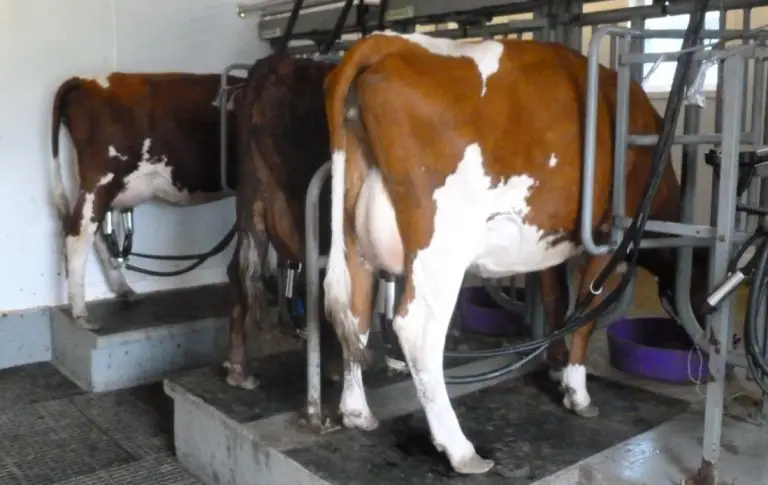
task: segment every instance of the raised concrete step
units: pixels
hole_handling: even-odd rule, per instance
[[[64,374],[85,390],[93,392],[104,392],[138,385],[160,380],[176,372],[196,367],[219,364],[224,360],[226,354],[230,298],[227,285],[210,285],[179,290],[158,292],[142,295],[134,302],[128,304],[107,300],[89,304],[90,316],[104,325],[99,331],[84,330],[75,324],[67,308],[52,309],[51,324],[52,363]]]
[[[175,448],[180,464],[207,485],[347,485],[368,484],[429,485],[455,482],[482,485],[597,485],[605,482],[594,470],[580,465],[582,461],[685,412],[689,403],[590,375],[590,391],[595,402],[602,406],[600,416],[591,420],[578,417],[561,408],[559,391],[542,370],[529,367],[508,378],[477,384],[449,386],[448,390],[465,433],[475,443],[479,453],[496,461],[496,466],[486,474],[470,478],[455,474],[443,456],[434,449],[410,377],[389,377],[378,367],[365,375],[369,405],[381,423],[375,431],[337,429],[320,435],[297,426],[298,413],[305,401],[305,358],[299,351],[262,358],[254,365],[262,384],[252,391],[228,388],[217,369],[200,369],[165,380],[165,390],[174,400]],[[499,358],[473,362],[445,371],[449,374],[469,374],[495,368],[509,360]],[[338,406],[339,388],[326,383],[323,402],[329,410]]]

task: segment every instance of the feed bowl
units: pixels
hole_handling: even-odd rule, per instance
[[[621,318],[609,326],[607,330],[609,361],[612,366],[631,375],[663,382],[679,384],[698,382],[703,382],[709,377],[708,356],[696,350],[692,341],[685,329],[672,319],[660,317],[644,318]]]
[[[466,331],[477,334],[489,336],[514,335],[524,323],[524,317],[518,312],[504,308],[497,304],[483,286],[470,286],[461,288],[458,300],[458,307],[462,320],[463,327]],[[520,301],[525,299],[525,288],[516,288],[515,298]]]

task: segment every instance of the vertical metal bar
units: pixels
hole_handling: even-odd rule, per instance
[[[743,106],[741,116],[741,120],[742,126],[746,129],[748,118],[748,110],[751,108],[747,97],[749,93],[748,86],[750,63],[746,63],[745,68],[745,75],[742,81],[743,85]],[[740,198],[741,204],[752,205],[755,201],[756,193],[758,181],[753,177],[749,183],[748,189]],[[752,231],[751,227],[754,223],[756,216],[747,214],[743,212],[738,212],[737,230],[746,231]],[[750,22],[751,12],[747,9],[743,9],[742,28],[742,32],[747,32],[750,27]],[[742,39],[742,46],[747,45],[750,41],[746,39]],[[721,16],[726,12],[722,11]],[[750,133],[752,129],[750,126]]]
[[[693,341],[698,345],[705,346],[705,339],[704,332],[693,311],[690,297],[691,281],[692,277],[693,247],[681,247],[677,250],[677,261],[675,277],[675,309],[683,326]],[[696,182],[699,163],[698,159],[699,153],[698,146],[694,144],[686,144],[682,146],[681,181],[681,191],[680,198],[682,223],[693,223],[696,194]],[[699,133],[702,108],[696,105],[688,105],[684,107],[683,134],[692,134]],[[688,86],[695,80],[701,62],[694,61],[687,82]]]
[[[228,103],[226,94],[228,85],[228,77],[230,73],[236,70],[243,70],[248,72],[251,66],[246,64],[231,64],[224,69],[221,75],[220,82],[220,107],[220,177],[222,189],[230,191],[234,189],[228,185],[228,135]]]
[[[645,53],[645,45],[646,37],[635,37],[630,40],[629,50],[633,53]],[[644,75],[644,64],[633,64],[630,68],[630,74],[632,79],[639,83],[642,82]],[[633,16],[630,22],[630,28],[637,31],[645,31],[645,19],[640,16]]]
[[[573,25],[573,19],[578,17],[583,11],[583,2],[579,0],[570,0],[570,7],[567,12],[567,16],[563,19],[568,25],[568,45],[572,48],[580,52],[582,51],[582,29],[577,25]]]
[[[752,113],[751,130],[753,139],[752,143],[757,146],[761,146],[764,142],[765,138],[765,117],[768,113],[766,109],[765,88],[765,82],[766,60],[762,58],[755,58],[753,65],[753,78]]]
[[[763,101],[761,105],[764,111],[764,115],[762,118],[762,143],[768,143],[768,98],[767,100],[764,93]],[[761,60],[760,65],[762,66],[761,73],[762,78],[763,82],[763,93],[767,92],[765,90],[768,84],[768,77],[766,74],[766,67],[768,64],[765,60]],[[767,43],[761,40],[759,44],[764,45]]]
[[[614,216],[614,221],[625,215],[626,203],[626,173],[627,139],[629,127],[629,105],[631,73],[631,66],[625,64],[618,67],[615,126],[614,131],[614,157],[612,203],[612,212]],[[629,35],[613,37],[617,40],[617,52],[620,57],[629,50],[631,39]],[[623,230],[614,223],[612,231],[612,244],[619,244],[624,234]]]
[[[305,237],[306,259],[305,264],[306,300],[307,364],[307,415],[308,423],[312,426],[322,426],[322,421],[320,335],[320,305],[319,222],[319,196],[324,184],[330,175],[331,165],[330,161],[324,164],[313,176],[308,187],[305,203]]]
[[[722,119],[723,115],[722,111],[723,95],[724,64],[722,63],[718,63],[717,70],[716,99],[715,97],[715,133],[722,133]],[[725,30],[726,26],[726,15],[720,15],[719,22],[719,30]]]
[[[219,111],[220,109],[220,181],[222,189],[226,190],[231,188],[228,185],[228,143],[227,137],[228,131],[227,120],[228,116],[226,90],[228,82],[228,77],[230,70],[230,66],[227,66],[221,75],[220,84]]]
[[[716,208],[716,225],[717,235],[710,259],[709,282],[711,288],[723,281],[726,276],[731,252],[735,226],[736,183],[738,175],[738,155],[740,146],[742,95],[745,60],[741,55],[733,55],[725,61],[723,112],[722,153],[719,182],[717,182],[717,197],[714,201]],[[732,299],[725,299],[709,320],[710,334],[713,338],[709,350],[709,360],[710,380],[707,385],[707,392],[704,429],[702,471],[707,471],[707,483],[718,483],[717,465],[720,454],[727,356],[731,341],[730,321],[732,316]]]
[[[750,63],[748,62],[745,67],[745,75],[743,81],[743,88],[744,106],[742,112],[742,127],[746,128],[748,119],[747,114],[750,107],[748,101],[749,85]],[[742,22],[742,32],[745,33],[750,30],[751,22],[751,9],[747,8],[742,10],[743,15]],[[751,42],[750,40],[745,38],[746,39],[742,39],[742,46],[745,46]],[[721,16],[727,16],[726,11],[722,10]]]

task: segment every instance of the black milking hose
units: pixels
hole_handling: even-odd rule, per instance
[[[764,394],[768,395],[768,386],[765,382],[765,378],[768,377],[768,363],[765,351],[768,344],[768,332],[764,328],[762,339],[759,339],[757,331],[760,313],[760,305],[767,305],[764,300],[768,286],[768,237],[764,237],[763,242],[752,259],[757,261],[752,278],[752,282],[748,294],[748,303],[745,317],[744,334],[744,344],[748,367],[756,383]]]

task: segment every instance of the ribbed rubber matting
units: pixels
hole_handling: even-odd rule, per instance
[[[49,364],[36,364],[0,371],[0,485],[201,485],[198,481],[181,468],[173,456],[172,403],[158,384],[98,395],[85,394]]]

